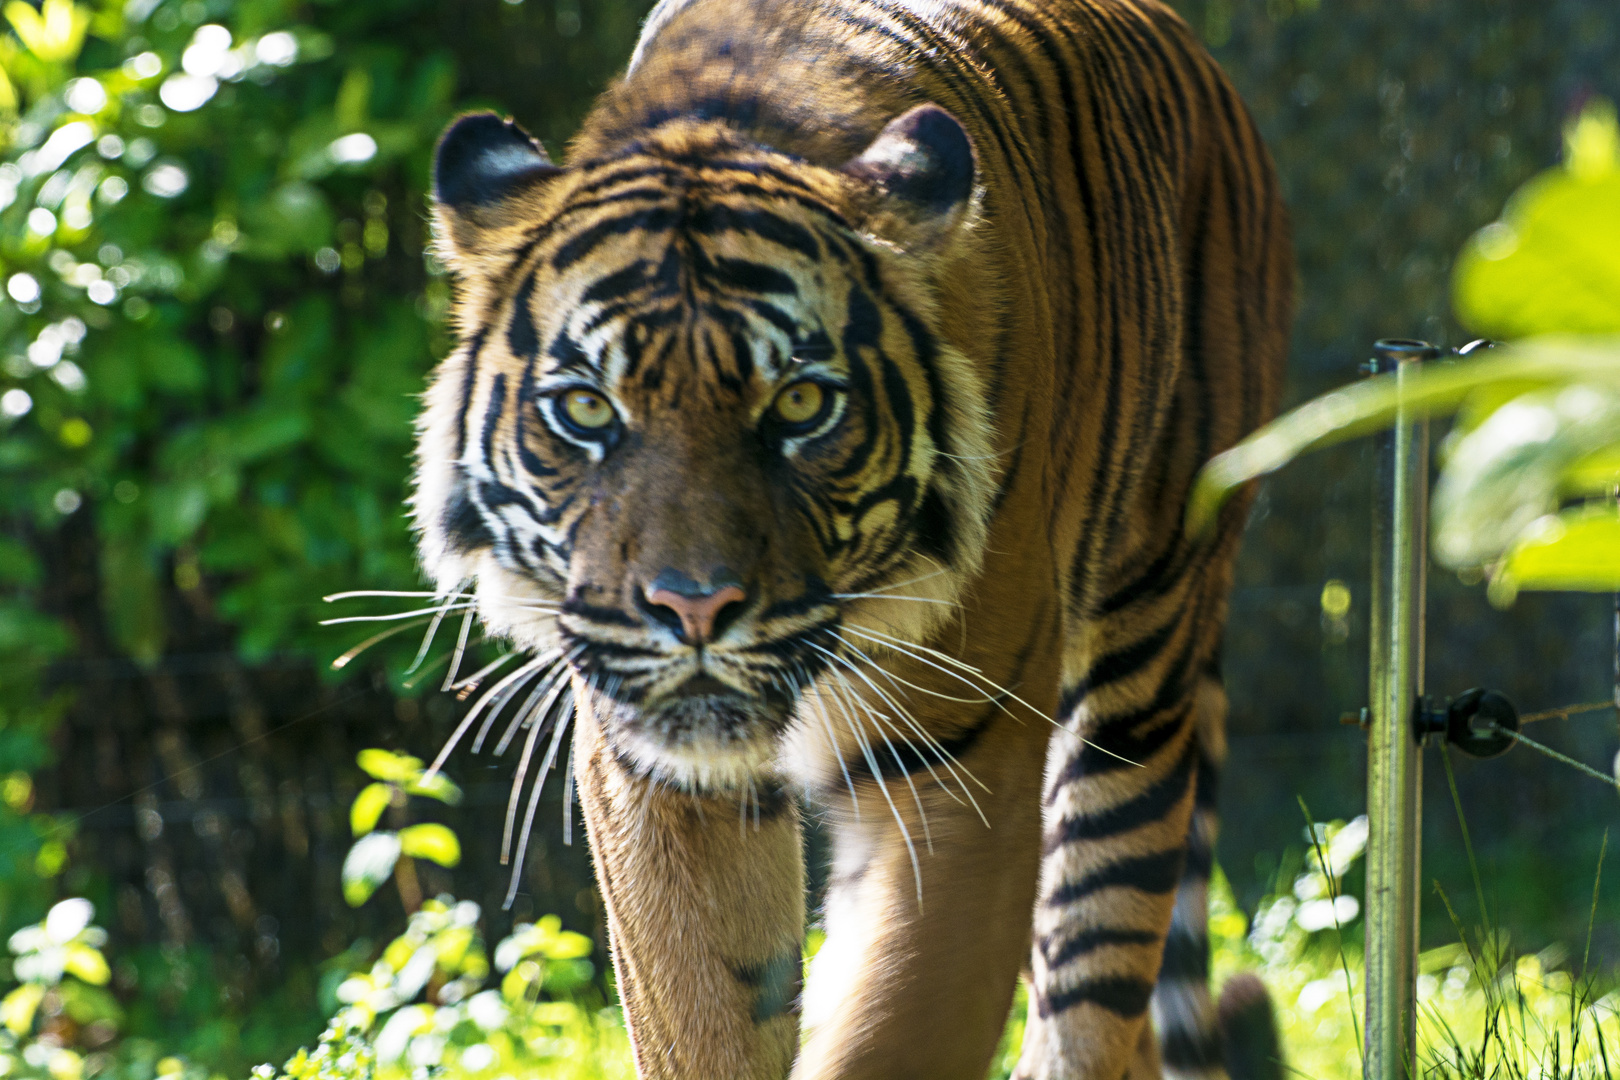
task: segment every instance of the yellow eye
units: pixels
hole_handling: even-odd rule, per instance
[[[796,426],[807,424],[817,419],[823,412],[827,399],[827,392],[818,384],[807,379],[789,385],[780,392],[773,403],[773,411],[776,418],[783,423]]]
[[[613,408],[603,396],[588,390],[576,389],[565,392],[562,396],[562,411],[569,422],[581,429],[594,430],[603,428],[614,422],[615,416]]]

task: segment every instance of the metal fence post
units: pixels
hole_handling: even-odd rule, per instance
[[[1424,622],[1429,446],[1427,421],[1401,412],[1393,429],[1377,438],[1372,538],[1371,601],[1370,714],[1367,799],[1370,828],[1366,863],[1365,1080],[1405,1080],[1416,1075],[1415,965],[1418,948],[1418,875],[1420,862],[1421,744],[1413,716],[1424,689]],[[1384,340],[1375,344],[1373,370],[1403,379],[1440,350],[1420,341]]]

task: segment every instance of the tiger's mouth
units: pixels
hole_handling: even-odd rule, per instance
[[[743,789],[772,769],[781,741],[793,719],[798,694],[774,686],[755,692],[741,690],[705,671],[700,671],[671,688],[630,702],[600,692],[596,697],[596,716],[608,744],[640,774],[684,789],[711,792]]]
[[[594,713],[607,744],[641,775],[689,790],[715,792],[743,789],[772,772],[802,695],[822,669],[824,659],[817,645],[839,620],[838,607],[820,590],[772,609],[765,601],[749,604],[729,632],[695,647],[658,622],[643,618],[634,630],[618,610],[565,604],[557,623],[563,648],[578,679],[590,688]],[[781,626],[785,609],[791,609],[798,626]]]

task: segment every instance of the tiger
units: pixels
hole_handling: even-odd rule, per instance
[[[571,769],[603,899],[612,961],[639,1076],[651,1078],[966,1078],[986,1075],[1022,977],[1029,1007],[1015,1075],[1023,1079],[1225,1076],[1219,1026],[1208,988],[1206,911],[1226,710],[1219,647],[1245,508],[1237,499],[1206,535],[1186,532],[1181,517],[1197,469],[1274,415],[1292,315],[1290,230],[1273,164],[1243,103],[1187,24],[1159,0],[661,0],[648,16],[627,68],[586,117],[561,166],[513,120],[486,111],[457,118],[436,147],[431,191],[438,255],[454,276],[456,346],[431,377],[420,419],[411,510],[424,574],[528,659],[517,671],[572,711]],[[829,836],[823,941],[806,975],[805,823],[813,816]]]

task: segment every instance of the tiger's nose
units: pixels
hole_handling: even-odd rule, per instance
[[[716,625],[723,615],[734,615],[740,612],[740,606],[729,613],[724,610],[730,606],[743,604],[747,599],[747,593],[735,575],[724,569],[715,572],[707,586],[677,571],[666,568],[650,583],[645,586],[644,591],[650,614],[674,628],[666,612],[674,615],[678,620],[682,637],[689,645],[701,645],[716,637]]]

